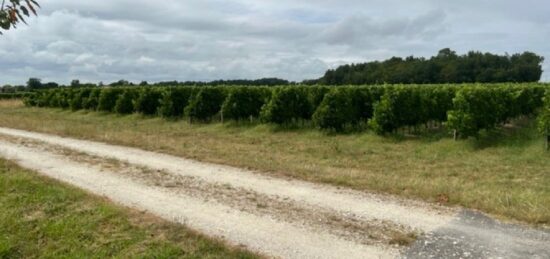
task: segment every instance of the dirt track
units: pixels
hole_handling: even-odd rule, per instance
[[[464,210],[444,208],[420,202],[379,195],[370,194],[299,181],[268,177],[255,172],[230,167],[198,162],[177,157],[129,148],[4,128],[0,128],[0,156],[13,160],[30,169],[101,195],[121,204],[146,210],[173,221],[181,222],[206,234],[221,238],[235,245],[242,245],[269,256],[291,258],[371,258],[414,257],[495,257],[514,258],[529,257],[550,258],[550,236],[548,232],[497,222],[480,214]],[[395,245],[408,241],[412,235],[418,235],[420,239],[409,247]]]

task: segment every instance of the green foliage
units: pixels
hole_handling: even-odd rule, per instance
[[[386,87],[384,94],[374,108],[374,114],[372,119],[369,124],[377,134],[381,134],[393,132],[402,127],[413,127],[430,122],[445,122],[447,111],[453,108],[451,104],[455,93],[455,87],[447,86],[431,86],[402,86]]]
[[[101,93],[101,89],[97,88],[92,88],[89,95],[87,98],[83,98],[83,108],[89,110],[97,110],[97,107],[99,103],[99,98]]]
[[[70,104],[74,96],[74,92],[71,88],[71,90],[64,91],[58,90],[56,94],[56,97],[60,107],[63,109],[68,109],[70,106]]]
[[[57,107],[51,105],[51,100],[54,96],[55,94],[54,90],[46,90],[48,91],[43,91],[39,92],[37,99],[37,106],[40,107]]]
[[[159,113],[162,117],[169,118],[178,118],[183,116],[184,109],[188,104],[191,97],[196,88],[194,87],[172,87],[165,90],[162,95],[159,108]]]
[[[332,129],[338,131],[342,131],[346,125],[354,124],[361,118],[352,92],[349,88],[336,88],[325,95],[323,100],[313,115],[313,121],[315,125],[323,129]]]
[[[161,90],[153,88],[147,88],[140,89],[138,97],[135,102],[135,109],[136,111],[145,115],[155,115],[160,104],[160,100],[162,96]]]
[[[305,120],[310,118],[312,114],[312,105],[310,102],[310,98],[305,87],[281,87],[275,89],[270,101],[262,108],[261,115],[262,120],[266,122],[279,124],[283,124],[298,120]]]
[[[217,115],[222,115],[224,119],[235,120],[246,120],[260,117],[261,122],[283,124],[311,120],[318,128],[340,132],[348,129],[361,130],[368,124],[377,134],[386,134],[406,127],[418,129],[422,124],[427,127],[437,122],[458,133],[463,137],[476,136],[480,131],[494,129],[514,118],[533,115],[543,106],[543,97],[550,87],[546,84],[525,84],[403,85],[329,87],[323,86],[288,86],[271,88],[266,87],[230,86],[202,87],[186,86],[166,88],[161,87],[101,88],[58,88],[37,91],[25,98],[25,104],[30,106],[96,110],[126,114],[137,111],[149,115],[157,114],[164,117],[180,117],[185,114],[192,120],[209,121]],[[547,126],[548,120],[543,109],[540,121],[543,128]]]
[[[192,119],[195,119],[201,121],[207,121],[211,119],[221,110],[221,107],[226,97],[226,90],[222,87],[201,87],[198,93],[191,98],[188,105],[185,109],[185,115]]]
[[[510,97],[511,99],[508,105],[506,117],[509,118],[514,118],[523,115],[527,115],[535,113],[539,108],[543,106],[543,100],[546,88],[539,85],[536,84],[532,85],[511,85],[507,86],[510,92]]]
[[[137,94],[133,89],[126,89],[118,98],[115,105],[114,110],[116,113],[121,114],[130,114],[134,112],[134,99],[136,98]]]
[[[83,109],[84,100],[89,97],[90,93],[91,93],[91,89],[87,88],[83,88],[83,89],[78,90],[75,92],[73,97],[69,104],[71,109],[71,110],[75,111],[78,110]]]
[[[42,85],[41,79],[35,78],[29,78],[29,79],[26,84],[27,88],[30,90],[35,90],[43,88],[43,83]]]
[[[99,97],[97,110],[100,111],[109,112],[113,112],[117,101],[119,96],[124,90],[120,88],[106,88],[101,90]]]
[[[547,90],[544,99],[544,105],[540,112],[538,120],[539,122],[539,129],[541,133],[547,136],[550,136],[550,90]]]
[[[420,93],[417,89],[410,87],[395,87],[386,89],[385,93],[375,107],[373,117],[369,124],[377,134],[393,132],[402,127],[420,124],[421,114],[422,114]]]
[[[457,88],[456,86],[447,86],[423,86],[422,89],[419,89],[422,106],[422,117],[420,123],[425,123],[429,121],[444,122],[447,118],[447,112],[452,109],[452,101],[455,96]]]
[[[16,28],[19,23],[22,22],[26,25],[25,17],[30,17],[32,13],[35,17],[37,15],[36,8],[39,8],[41,6],[34,0],[28,0],[24,1],[20,0],[3,0],[0,11],[0,28],[4,30],[9,30],[13,28]],[[0,36],[2,33],[0,30]]]
[[[483,83],[522,82],[538,82],[542,74],[542,65],[544,58],[533,53],[529,52],[511,55],[498,55],[471,51],[463,55],[458,55],[450,49],[442,49],[437,55],[429,59],[413,57],[402,58],[396,57],[383,61],[376,61],[360,64],[344,65],[334,69],[328,70],[322,78],[315,82],[328,85],[344,85],[351,84],[355,85],[374,84],[411,84],[444,83],[472,83],[476,82]]]
[[[325,86],[308,86],[310,87],[305,87],[305,91],[307,92],[308,96],[308,101],[310,105],[310,112],[312,116],[315,111],[316,111],[318,106],[320,105],[323,100],[325,96],[330,90],[332,88]]]
[[[269,88],[261,87],[231,87],[229,93],[223,104],[221,109],[224,119],[240,120],[254,118],[258,117],[263,106],[268,100],[271,94],[271,90]]]
[[[318,128],[342,131],[348,126],[354,127],[361,122],[367,121],[373,115],[373,103],[378,102],[382,93],[382,88],[378,87],[339,87],[333,89],[325,95],[323,100],[313,115],[313,121]]]
[[[0,100],[15,99],[23,99],[27,98],[28,95],[29,97],[29,93],[18,92],[16,93],[0,93]]]
[[[453,100],[453,110],[448,113],[448,127],[458,132],[462,137],[477,136],[479,131],[493,129],[513,118],[524,115],[530,115],[542,106],[542,89],[527,85],[522,86],[514,85],[507,85],[496,87],[486,87],[477,85],[465,87],[460,89]]]
[[[34,92],[27,94],[23,99],[24,105],[28,107],[38,106],[38,100],[40,96],[40,94],[36,92]]]

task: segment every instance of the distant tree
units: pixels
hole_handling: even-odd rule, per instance
[[[489,53],[471,51],[464,55],[459,55],[448,47],[439,51],[437,55],[429,59],[417,58],[412,56],[405,58],[393,57],[384,61],[376,61],[358,64],[343,65],[335,69],[328,70],[323,77],[318,80],[306,82],[312,82],[330,85],[357,84],[378,84],[382,83],[405,84],[481,82],[485,83],[508,82],[534,82],[539,81],[542,74],[542,64],[544,58],[531,52],[516,54],[511,56],[507,54],[502,56]]]
[[[262,78],[260,79],[251,80],[249,79],[225,80],[205,81],[187,81],[183,82],[173,81],[166,81],[160,82],[153,84],[156,86],[212,86],[229,85],[252,86],[269,86],[286,85],[295,84],[284,79],[274,78]]]
[[[27,82],[27,88],[30,90],[35,90],[43,88],[43,86],[41,82],[41,79],[35,78],[29,78],[29,80]]]
[[[0,28],[7,31],[11,29],[15,29],[20,22],[27,24],[25,20],[25,16],[30,17],[31,13],[37,16],[36,8],[40,8],[40,5],[34,0],[3,0],[0,9]],[[0,35],[3,33],[0,31]]]
[[[148,82],[146,81],[141,81],[139,84],[139,86],[147,86],[148,84]]]
[[[49,89],[54,88],[56,88],[60,86],[57,83],[53,82],[49,82],[45,84],[43,84],[43,88]]]
[[[77,79],[73,80],[72,80],[70,84],[71,87],[76,88],[80,87],[81,85],[79,80]]]
[[[126,80],[121,79],[121,80],[114,82],[108,85],[115,87],[120,86],[126,86],[130,85],[130,82]]]
[[[10,85],[5,85],[1,87],[0,88],[0,92],[5,93],[14,93],[16,91],[15,87],[14,87]]]

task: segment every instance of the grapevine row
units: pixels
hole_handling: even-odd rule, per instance
[[[191,121],[258,120],[265,123],[286,124],[301,121],[312,121],[318,128],[336,131],[370,128],[379,134],[391,133],[404,128],[416,128],[423,125],[445,125],[459,136],[464,137],[475,136],[482,130],[489,130],[505,123],[514,118],[533,115],[542,108],[545,93],[550,87],[544,84],[486,84],[480,85],[471,84],[467,85],[431,85],[345,86],[334,87],[320,86],[291,86],[269,87],[231,86],[135,87],[107,88],[61,88],[37,92],[24,99],[28,106],[64,108],[76,111],[81,109],[122,114],[140,113],[146,115],[156,115],[168,118],[187,118]]]

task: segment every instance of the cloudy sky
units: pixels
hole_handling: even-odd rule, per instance
[[[31,19],[28,26],[23,26],[0,37],[0,84],[24,83],[29,77],[37,77],[47,81],[66,83],[73,79],[89,82],[109,82],[121,79],[134,81],[201,80],[277,77],[293,80],[318,78],[328,69],[346,63],[385,59],[394,56],[432,56],[441,48],[449,47],[461,53],[471,50],[487,51],[500,54],[533,51],[548,58],[543,70],[550,70],[550,2],[543,0],[463,0],[459,1],[423,0],[237,0],[233,1],[213,0],[170,0],[156,1],[134,0],[102,0],[86,1],[64,0],[37,0],[42,6],[39,17]],[[544,73],[543,80],[550,81],[550,73]]]

